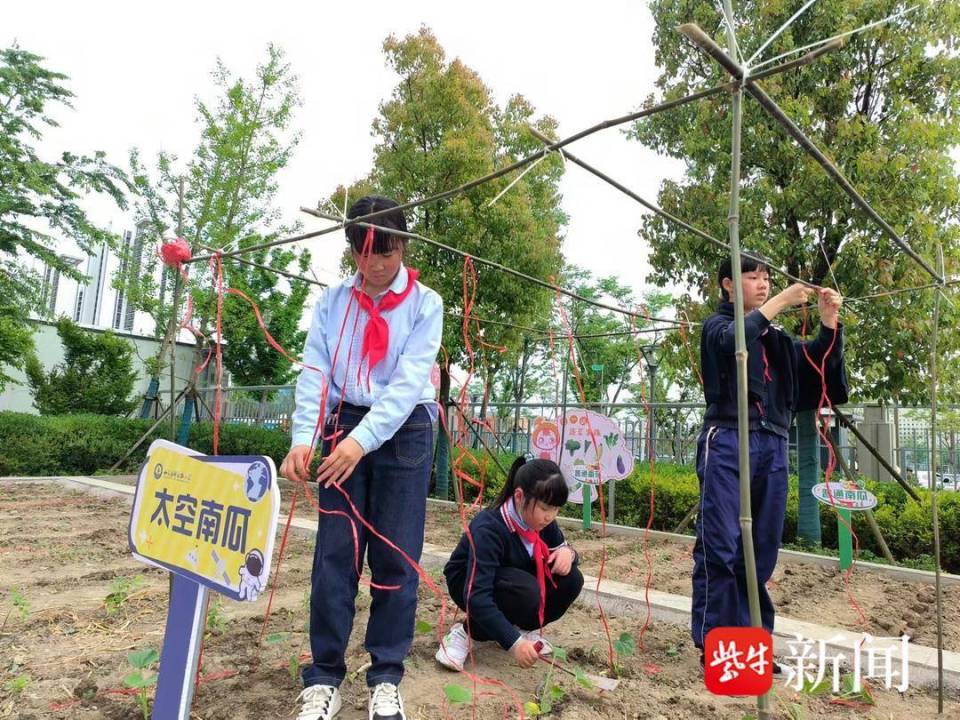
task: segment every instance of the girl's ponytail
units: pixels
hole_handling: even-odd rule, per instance
[[[518,471],[526,464],[526,460],[524,456],[519,456],[514,461],[509,471],[503,487],[494,502],[494,507],[500,507],[512,496],[517,485],[516,483]]]
[[[504,485],[494,502],[493,508],[501,507],[512,496],[518,486],[523,492],[525,505],[531,501],[539,501],[549,506],[558,507],[566,503],[568,495],[567,484],[558,465],[553,461],[542,459],[535,459],[528,462],[521,456],[513,462]]]

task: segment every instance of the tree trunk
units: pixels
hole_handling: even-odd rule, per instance
[[[441,367],[441,374],[439,402],[447,422],[447,429],[443,428],[442,424],[438,425],[438,435],[435,454],[434,479],[435,493],[436,497],[444,500],[449,499],[450,454],[450,446],[447,431],[452,429],[455,421],[449,401],[450,389],[450,376],[447,367]]]
[[[797,414],[797,444],[799,491],[799,502],[797,528],[797,541],[820,546],[821,542],[820,512],[819,503],[812,493],[812,489],[819,481],[820,476],[819,439],[816,426],[816,411],[802,411]]]

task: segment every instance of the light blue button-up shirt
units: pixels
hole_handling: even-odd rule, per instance
[[[372,369],[367,383],[367,361],[360,363],[362,342],[368,316],[350,297],[359,277],[355,274],[338,285],[329,287],[317,301],[303,354],[303,362],[321,372],[304,367],[298,378],[296,388],[296,406],[293,418],[292,445],[308,445],[312,443],[318,416],[322,387],[329,382],[325,421],[335,411],[342,397],[347,403],[371,408],[350,435],[368,453],[377,449],[394,435],[419,403],[434,403],[436,393],[429,377],[442,340],[443,303],[438,293],[419,282],[399,306],[381,314],[390,327],[387,355]],[[408,270],[402,265],[389,289],[396,293],[405,292],[408,282]],[[331,367],[334,354],[337,359],[336,368]],[[383,293],[373,300],[379,303]]]

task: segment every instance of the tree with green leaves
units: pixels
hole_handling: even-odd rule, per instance
[[[564,296],[562,300],[566,309],[567,320],[575,337],[575,352],[578,362],[578,371],[586,402],[616,403],[629,394],[635,396],[639,389],[631,382],[643,356],[638,346],[656,344],[661,333],[652,331],[658,325],[640,317],[632,321],[628,316]],[[661,292],[646,293],[642,302],[638,302],[629,286],[624,285],[616,276],[594,278],[588,270],[572,265],[564,270],[563,284],[581,297],[656,316],[669,305],[670,294]],[[577,381],[571,366],[568,380],[570,404],[579,402]],[[561,359],[568,349],[567,339],[561,336]],[[650,330],[649,334],[633,334],[634,330]],[[556,317],[554,322],[562,328],[562,318]]]
[[[947,275],[954,276],[960,258],[960,185],[951,151],[960,142],[960,57],[955,50],[960,32],[960,8],[956,4],[922,1],[918,8],[884,25],[849,37],[845,46],[805,66],[760,81],[765,90],[846,175],[872,205],[915,250],[934,264],[939,243],[945,251]],[[884,236],[810,157],[748,95],[744,105],[740,230],[742,247],[762,253],[793,274],[827,287],[837,283],[844,296],[852,297],[927,284],[931,278]],[[847,304],[844,313],[847,363],[853,394],[861,399],[887,401],[898,395],[902,403],[926,402],[932,292],[924,291]],[[730,161],[729,98],[719,95],[639,121],[631,135],[654,149],[685,161],[687,172],[682,181],[661,184],[659,205],[725,241]],[[728,74],[675,31],[678,24],[695,21],[709,33],[721,34],[717,5],[706,0],[678,3],[652,1],[660,95],[670,99],[728,80]],[[645,219],[642,234],[651,246],[652,280],[690,286],[686,304],[694,321],[710,312],[718,295],[715,273],[724,251],[654,215]],[[824,0],[809,7],[760,57],[767,58],[888,16],[907,5],[889,0],[854,2]],[[793,3],[752,1],[736,4],[737,34],[744,57],[749,57],[797,9]],[[957,367],[941,366],[943,398],[956,398],[959,389]],[[960,350],[960,338],[940,333],[943,357]],[[943,304],[941,323],[949,327],[959,319],[957,307]],[[783,318],[790,331],[799,332],[803,320],[796,314]]]
[[[34,146],[42,140],[46,129],[59,126],[50,113],[57,106],[71,107],[73,95],[65,85],[66,75],[46,68],[41,57],[14,45],[0,51],[0,391],[12,378],[3,370],[7,366],[22,368],[33,346],[31,329],[28,323],[29,311],[42,312],[39,274],[27,264],[31,257],[67,277],[80,281],[83,275],[57,252],[58,243],[72,240],[83,252],[92,253],[104,243],[113,246],[116,238],[89,219],[79,203],[89,193],[106,194],[121,208],[125,207],[126,178],[123,172],[107,162],[102,151],[86,157],[64,150],[57,159],[44,159]]]
[[[138,226],[154,246],[176,234],[186,239],[195,255],[210,250],[242,249],[275,239],[298,228],[279,223],[279,211],[272,206],[277,187],[277,174],[286,166],[300,136],[291,129],[293,112],[300,103],[296,78],[280,49],[269,45],[265,61],[258,66],[252,80],[237,77],[219,61],[212,75],[219,95],[214,105],[196,100],[201,137],[191,159],[181,164],[176,156],[161,151],[152,174],[135,151],[131,156],[131,169],[137,193]],[[224,286],[241,291],[257,303],[272,336],[292,353],[302,347],[306,335],[298,329],[310,288],[306,282],[285,279],[275,272],[223,259]],[[266,342],[249,305],[237,296],[227,295],[223,304],[223,361],[237,385],[283,384],[293,377],[295,369]],[[156,254],[147,251],[138,276],[120,274],[115,283],[126,291],[131,302],[153,317],[158,339],[168,327],[177,272],[166,268],[158,272]],[[188,267],[196,325],[208,338],[215,324],[216,300],[213,275],[207,266],[194,263]],[[310,252],[286,247],[247,252],[241,257],[265,267],[302,273],[309,268]]]
[[[921,1],[917,8],[883,25],[851,36],[843,48],[826,54],[813,63],[763,80],[760,84],[914,250],[931,261],[943,246],[947,275],[954,275],[960,255],[958,218],[960,186],[951,152],[960,139],[960,58],[954,49],[960,32],[960,7],[950,3]],[[854,297],[927,284],[931,278],[874,226],[850,199],[756,102],[748,97],[744,103],[740,203],[741,247],[759,252],[794,275]],[[851,378],[851,394],[863,400],[927,402],[933,293],[927,290],[845,305],[845,362]],[[642,120],[632,130],[633,137],[686,163],[687,173],[682,181],[662,183],[658,204],[718,238],[726,239],[731,141],[728,97],[720,95]],[[694,21],[709,33],[721,31],[717,5],[706,0],[678,3],[652,0],[657,62],[663,71],[657,83],[663,96],[671,99],[730,79],[724,70],[676,32],[677,24]],[[642,233],[650,244],[654,281],[682,283],[692,289],[684,303],[692,319],[702,319],[714,309],[718,293],[714,274],[725,251],[655,216],[646,218]],[[759,56],[762,60],[892,15],[907,5],[891,0],[852,2],[824,0],[809,7]],[[737,42],[747,59],[797,10],[792,3],[750,1],[735,6]],[[819,542],[819,509],[807,490],[818,480],[814,471],[801,478],[800,536]],[[960,390],[957,367],[941,365],[941,398],[955,398]],[[779,318],[793,332],[816,331],[816,319],[794,314]],[[945,358],[960,349],[960,338],[941,334],[940,351]],[[948,327],[960,320],[957,306],[943,305],[941,321]],[[800,417],[803,438],[814,438],[812,412]]]
[[[371,174],[349,187],[348,200],[375,190],[403,202],[429,196],[485,174],[543,146],[526,129],[528,124],[547,134],[555,135],[556,122],[550,117],[535,118],[535,109],[520,95],[513,96],[500,109],[478,75],[458,59],[448,60],[440,43],[429,29],[401,38],[389,36],[383,46],[387,64],[401,78],[389,99],[383,102],[372,128],[377,141]],[[539,278],[559,277],[561,232],[567,218],[559,208],[558,184],[563,168],[560,159],[549,156],[497,199],[516,174],[476,187],[464,194],[415,208],[407,217],[412,231]],[[473,316],[525,326],[548,314],[553,292],[477,263],[477,282]],[[421,271],[421,280],[442,294],[448,313],[463,312],[464,263],[460,257],[429,245],[411,241],[408,261]],[[454,316],[445,323],[444,346],[452,364],[468,365],[461,320]],[[519,349],[521,330],[492,324],[483,328],[483,336],[490,345]],[[497,351],[472,343],[480,355],[475,365],[485,365],[482,375],[495,375]],[[339,187],[329,199],[334,206],[343,207],[345,190]]]
[[[479,76],[459,59],[449,60],[435,35],[426,27],[402,39],[390,35],[383,44],[387,64],[400,78],[372,124],[376,143],[372,173],[348,189],[352,199],[371,189],[402,202],[427,197],[488,173],[542,146],[527,130],[528,123],[550,137],[555,135],[556,122],[548,117],[537,117],[532,104],[517,94],[499,108]],[[498,197],[521,172],[482,185],[460,195],[418,207],[407,215],[410,229],[448,245],[542,279],[559,276],[561,264],[560,246],[566,217],[560,209],[558,185],[563,169],[561,160],[550,155]],[[421,280],[442,295],[447,313],[443,345],[451,363],[474,368],[489,389],[508,357],[500,348],[517,351],[522,341],[521,330],[500,325],[482,325],[482,343],[472,329],[473,360],[468,356],[460,315],[465,310],[463,259],[425,243],[410,242],[408,263],[422,271]],[[549,314],[553,292],[477,263],[473,315],[478,318],[528,326]],[[444,365],[441,377],[441,402],[450,398],[450,378]],[[343,208],[345,189],[339,188],[329,199],[334,206]],[[472,275],[467,271],[467,285],[472,287]]]
[[[45,371],[36,355],[31,354],[26,361],[26,372],[29,384],[34,394],[34,405],[42,415],[54,415],[74,413],[90,413],[108,415],[125,415],[136,406],[137,400],[131,397],[137,374],[133,367],[134,348],[131,343],[111,333],[85,330],[64,316],[57,323],[57,329],[64,351],[64,361],[49,371]]]

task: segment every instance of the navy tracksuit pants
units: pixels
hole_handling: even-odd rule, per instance
[[[694,559],[691,633],[695,645],[702,650],[707,633],[717,627],[750,625],[743,547],[739,522],[739,486],[738,431],[732,428],[710,427],[701,432],[697,448],[697,471],[700,489],[700,510],[697,517]],[[782,536],[787,494],[787,439],[771,433],[754,430],[749,436],[753,533],[762,622],[764,628],[772,633],[774,624],[774,607],[765,586],[775,568]]]

